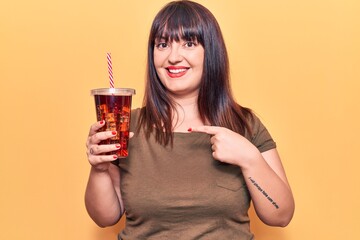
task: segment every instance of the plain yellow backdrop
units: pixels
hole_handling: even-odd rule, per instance
[[[109,87],[106,64],[106,51],[112,52],[115,82],[116,87],[131,87],[137,90],[132,107],[140,107],[143,96],[147,37],[152,20],[156,13],[167,1],[75,0],[13,0],[0,3],[0,189],[0,239],[57,240],[87,240],[116,239],[116,234],[123,227],[124,219],[114,227],[103,229],[97,227],[87,215],[83,199],[89,168],[85,152],[85,142],[89,127],[95,120],[94,102],[90,95],[90,88]],[[261,223],[251,209],[252,227],[258,240],[360,239],[360,232],[358,226],[360,211],[359,174],[360,124],[360,2],[356,0],[284,0],[234,1],[201,0],[214,14],[221,25],[230,56],[233,92],[242,105],[252,108],[261,118],[275,139],[296,199],[296,211],[292,222],[285,228],[272,228]]]

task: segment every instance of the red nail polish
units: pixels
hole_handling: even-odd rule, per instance
[[[117,143],[116,148],[120,148],[121,146],[122,145],[118,144]]]
[[[112,135],[116,135],[117,134],[116,131],[112,131]]]
[[[116,159],[119,157],[117,155],[113,155],[113,158]]]
[[[192,130],[192,128],[189,128],[187,131],[191,132]]]
[[[100,124],[103,124],[105,122],[102,120],[101,119]]]

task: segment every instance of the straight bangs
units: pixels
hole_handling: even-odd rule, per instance
[[[180,40],[191,41],[196,41],[202,45],[204,44],[203,35],[202,21],[200,20],[199,15],[194,9],[190,9],[183,6],[174,6],[159,14],[156,22],[154,25],[153,33],[154,33],[152,40],[154,43],[160,40],[168,42],[174,41],[179,42]]]

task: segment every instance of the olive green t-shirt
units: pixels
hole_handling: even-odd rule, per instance
[[[126,226],[119,235],[119,239],[130,240],[141,239],[152,240],[173,239],[182,240],[204,239],[208,240],[217,239],[235,239],[248,240],[253,239],[253,235],[250,231],[248,211],[251,200],[240,167],[219,162],[212,157],[210,138],[208,134],[195,132],[191,133],[174,133],[173,147],[169,146],[163,146],[157,143],[153,134],[147,141],[143,131],[130,139],[129,148],[129,157],[120,160],[119,166],[121,173],[121,192],[126,214]],[[256,116],[252,126],[253,132],[252,136],[244,135],[249,140],[262,152],[277,147],[266,129]],[[132,110],[131,130],[135,131],[140,109]]]

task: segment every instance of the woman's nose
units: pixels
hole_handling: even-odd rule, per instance
[[[168,57],[168,59],[169,63],[174,64],[175,64],[182,61],[183,59],[183,58],[180,47],[178,44],[172,44],[170,53]]]

